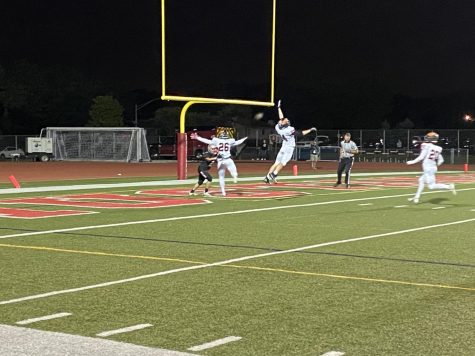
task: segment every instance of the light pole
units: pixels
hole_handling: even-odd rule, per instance
[[[138,111],[140,110],[151,103],[157,101],[157,100],[161,100],[161,98],[155,98],[141,104],[135,104],[135,111],[134,122],[134,126],[137,127],[138,125]]]

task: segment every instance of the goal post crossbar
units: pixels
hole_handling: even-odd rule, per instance
[[[199,102],[204,104],[209,103],[224,104],[247,105],[260,106],[264,106],[271,107],[275,105],[273,102],[259,101],[252,100],[232,99],[217,98],[199,97],[176,96],[168,95],[164,95],[160,97],[162,100],[171,101],[194,101]]]

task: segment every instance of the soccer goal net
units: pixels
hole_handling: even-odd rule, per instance
[[[52,138],[53,144],[53,155],[56,160],[88,160],[133,162],[150,161],[150,159],[146,137],[146,133],[143,128],[129,127],[110,127],[106,128],[88,127],[50,127],[46,129],[46,138]]]

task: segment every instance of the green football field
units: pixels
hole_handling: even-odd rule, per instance
[[[382,176],[354,176],[351,189],[331,188],[332,179],[301,178],[281,181],[277,185],[266,186],[249,178],[236,185],[229,183],[228,198],[189,196],[185,194],[191,185],[165,186],[148,182],[142,186],[111,186],[76,190],[52,190],[0,195],[0,324],[85,336],[202,355],[322,355],[326,353],[336,355],[475,355],[475,175],[450,173],[437,176],[441,182],[456,182],[457,196],[447,191],[425,191],[418,205],[407,201],[416,192],[416,175]],[[22,321],[49,315],[58,317],[17,324]],[[124,328],[132,330],[106,334]],[[35,219],[36,213],[46,214]]]

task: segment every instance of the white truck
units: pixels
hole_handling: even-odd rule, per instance
[[[51,138],[42,137],[43,129],[39,137],[28,137],[26,140],[26,153],[28,157],[36,161],[38,160],[44,162],[48,162],[53,156],[53,139]]]

